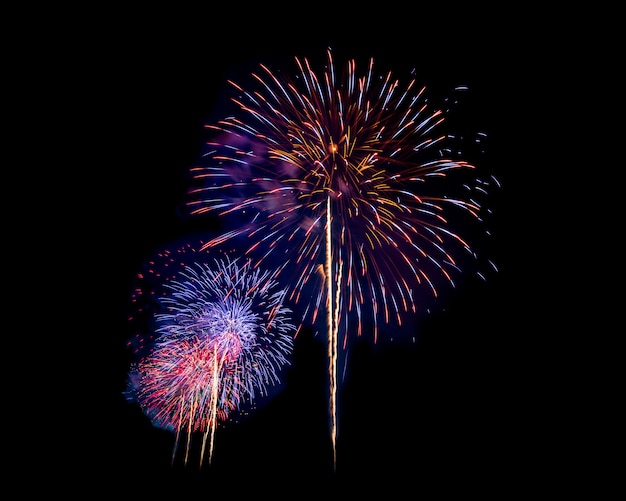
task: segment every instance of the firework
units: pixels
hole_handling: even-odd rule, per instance
[[[445,112],[432,106],[414,79],[403,87],[391,74],[375,75],[372,60],[364,73],[359,76],[354,59],[348,63],[345,73],[336,74],[331,50],[323,73],[315,72],[307,59],[294,58],[299,69],[294,80],[261,64],[259,73],[252,74],[257,86],[251,91],[234,82],[236,113],[207,128],[214,134],[205,157],[206,164],[190,169],[194,185],[189,191],[188,207],[192,215],[216,213],[223,217],[238,217],[238,224],[205,244],[207,249],[245,237],[247,253],[259,255],[259,263],[273,256],[279,258],[293,276],[289,299],[306,305],[305,316],[314,323],[324,308],[328,337],[331,431],[334,450],[337,431],[336,413],[337,363],[339,353],[347,348],[350,337],[363,335],[365,325],[372,325],[374,343],[378,338],[381,324],[401,326],[406,312],[416,313],[421,302],[416,291],[427,288],[435,299],[443,282],[455,287],[455,274],[462,269],[458,254],[476,257],[465,236],[460,235],[449,221],[452,215],[464,227],[466,220],[481,221],[483,210],[479,201],[497,179],[478,180],[475,166],[452,153],[449,135],[441,132]]]
[[[243,403],[251,403],[259,396],[267,396],[269,387],[279,383],[278,370],[287,363],[292,350],[295,327],[289,320],[290,310],[283,305],[285,290],[279,288],[273,273],[252,268],[249,260],[240,266],[236,261],[227,258],[215,261],[215,266],[197,263],[185,269],[165,286],[171,292],[160,300],[165,310],[155,315],[156,341],[149,354],[134,365],[131,375],[133,397],[155,425],[174,431],[177,435],[174,456],[182,433],[187,435],[186,463],[188,457],[191,434],[203,433],[200,465],[203,460],[207,440],[210,435],[209,462],[212,456],[215,429],[219,423],[225,421],[233,410],[239,410]]]

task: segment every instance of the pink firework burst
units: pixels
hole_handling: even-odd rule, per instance
[[[187,434],[186,463],[192,434],[203,433],[200,465],[203,461],[209,436],[209,462],[212,457],[215,431],[219,423],[224,422],[233,410],[240,410],[243,404],[252,404],[257,396],[267,396],[269,387],[280,382],[279,373],[293,350],[293,334],[296,328],[289,318],[290,311],[283,303],[286,293],[274,279],[275,273],[251,268],[250,260],[241,265],[234,260],[226,258],[215,261],[214,266],[197,263],[180,272],[175,280],[169,281],[165,287],[170,291],[160,300],[165,310],[155,315],[156,341],[149,354],[134,365],[129,380],[132,396],[155,425],[176,432],[175,456],[181,435]]]

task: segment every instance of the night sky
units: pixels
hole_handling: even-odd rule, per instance
[[[518,117],[538,111],[524,88],[534,75],[530,57],[515,40],[515,30],[505,23],[476,22],[442,13],[419,17],[391,11],[354,18],[318,14],[300,23],[294,10],[293,19],[255,20],[255,13],[226,16],[193,16],[179,25],[160,13],[157,23],[141,16],[114,20],[109,31],[100,29],[85,61],[89,79],[95,83],[85,104],[91,130],[89,161],[98,166],[89,176],[89,183],[100,183],[98,193],[87,194],[98,229],[90,239],[95,277],[84,277],[93,293],[90,343],[80,380],[89,380],[88,405],[73,405],[72,420],[76,427],[66,474],[94,480],[93,489],[145,493],[165,491],[207,499],[213,496],[236,499],[238,493],[249,495],[368,492],[372,489],[414,488],[416,492],[518,492],[546,476],[553,448],[549,442],[541,454],[534,447],[547,424],[537,417],[549,403],[546,390],[535,392],[543,360],[528,357],[539,341],[529,301],[519,288],[534,273],[530,264],[519,257],[536,252],[524,247],[525,233],[519,201],[529,181],[524,177],[527,137]],[[229,94],[226,80],[257,70],[259,62],[287,72],[295,70],[294,55],[324,62],[326,48],[332,48],[338,68],[349,58],[356,58],[362,68],[372,56],[379,73],[389,71],[405,83],[414,67],[417,81],[443,96],[459,85],[467,85],[466,125],[487,134],[481,164],[496,174],[502,186],[492,199],[491,240],[487,251],[500,269],[485,281],[463,275],[456,290],[445,293],[429,314],[415,319],[412,333],[389,333],[375,346],[366,339],[352,347],[346,380],[339,389],[339,425],[337,471],[333,472],[328,417],[325,341],[307,331],[296,341],[292,365],[284,370],[282,390],[241,421],[217,430],[213,461],[199,469],[197,441],[186,467],[179,457],[171,464],[175,436],[153,426],[138,406],[123,397],[128,372],[129,302],[137,270],[158,249],[206,231],[201,222],[180,217],[189,168],[199,161],[207,136],[202,126],[221,117]],[[545,291],[538,290],[534,307],[541,307]],[[535,461],[524,459],[532,448]]]

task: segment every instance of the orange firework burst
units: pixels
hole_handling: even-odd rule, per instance
[[[414,79],[404,86],[389,73],[377,76],[372,59],[363,75],[358,75],[356,62],[351,60],[342,76],[336,74],[331,50],[323,73],[314,72],[308,60],[295,58],[299,73],[293,80],[262,65],[260,74],[252,74],[258,86],[252,91],[230,81],[238,94],[233,99],[238,112],[208,127],[215,135],[205,156],[206,164],[190,170],[195,184],[189,191],[188,207],[193,216],[213,212],[223,216],[237,216],[243,222],[206,243],[208,249],[244,236],[248,254],[260,253],[259,264],[274,255],[293,276],[289,299],[306,303],[305,317],[315,323],[320,309],[325,309],[329,358],[331,437],[336,451],[337,423],[337,359],[352,335],[361,336],[365,325],[371,321],[374,342],[378,339],[380,324],[402,325],[405,313],[415,313],[420,305],[416,290],[425,287],[436,298],[441,282],[454,286],[454,276],[462,267],[457,256],[459,249],[474,259],[475,251],[450,222],[450,215],[481,222],[483,210],[479,201],[498,180],[477,178],[475,166],[451,151],[449,135],[441,132],[445,112],[432,106]],[[304,292],[309,285],[314,286],[315,294]]]

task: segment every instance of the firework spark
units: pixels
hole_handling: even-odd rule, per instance
[[[294,58],[299,70],[294,80],[261,64],[259,73],[252,73],[258,87],[251,91],[234,82],[236,113],[207,128],[215,135],[205,156],[207,164],[190,169],[194,184],[187,204],[192,215],[211,213],[241,217],[243,222],[204,244],[207,249],[245,236],[248,255],[260,253],[259,263],[271,256],[279,257],[293,275],[290,300],[306,303],[305,317],[316,323],[319,311],[325,308],[329,359],[331,434],[334,451],[337,434],[337,358],[352,336],[361,336],[367,323],[372,323],[374,343],[378,338],[381,323],[402,326],[405,313],[418,311],[417,288],[427,288],[435,298],[442,282],[455,287],[454,275],[461,270],[457,250],[476,256],[466,239],[454,230],[449,215],[481,222],[483,210],[478,200],[498,180],[481,180],[475,177],[476,166],[451,154],[449,135],[439,131],[444,121],[444,112],[431,106],[424,92],[413,79],[404,87],[390,74],[375,76],[372,59],[363,75],[358,75],[355,60],[350,61],[341,77],[336,73],[331,49],[323,73],[315,73],[307,59]],[[306,294],[309,284],[317,293]]]
[[[133,396],[154,425],[176,432],[174,456],[182,433],[187,432],[186,464],[192,433],[203,433],[200,466],[203,461],[207,439],[210,435],[209,458],[211,462],[216,427],[244,402],[251,403],[259,396],[267,396],[269,387],[279,383],[278,370],[287,363],[292,350],[295,327],[289,319],[290,310],[284,306],[285,290],[278,287],[274,273],[253,269],[249,260],[240,267],[234,259],[215,260],[215,267],[197,263],[187,268],[165,286],[171,292],[160,300],[166,310],[155,315],[156,342],[149,353],[134,366],[131,376]]]

